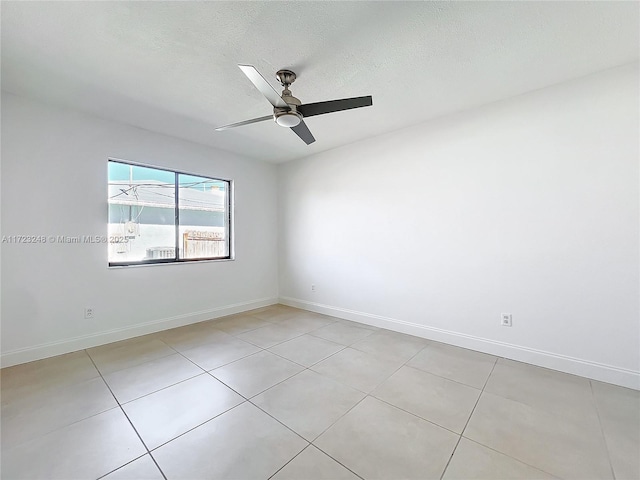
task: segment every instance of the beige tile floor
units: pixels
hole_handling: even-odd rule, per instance
[[[171,330],[1,370],[1,479],[240,479],[308,480],[371,479],[640,479],[640,396],[639,392],[393,332],[278,305],[208,322]]]

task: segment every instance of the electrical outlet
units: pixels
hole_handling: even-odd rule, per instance
[[[316,291],[316,286],[317,285],[313,284],[311,286],[311,291],[314,292]]]
[[[91,307],[86,307],[84,310],[84,318],[87,319],[93,319],[94,317],[94,309]]]
[[[512,314],[506,313],[502,313],[501,316],[501,325],[504,326],[511,327],[512,325]]]

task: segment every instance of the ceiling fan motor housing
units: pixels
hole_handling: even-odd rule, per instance
[[[297,111],[297,107],[301,104],[300,100],[292,96],[291,92],[286,86],[282,93],[282,98],[289,106],[289,108],[274,107],[274,119],[278,125],[286,127],[295,127],[301,122],[303,117],[301,113]]]

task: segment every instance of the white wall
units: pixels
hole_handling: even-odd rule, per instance
[[[4,93],[2,100],[2,235],[107,235],[107,158],[112,157],[209,176],[232,179],[235,183],[235,261],[107,269],[107,244],[2,244],[2,362],[5,366],[239,311],[275,302],[278,293],[276,227],[277,216],[276,169],[274,165],[247,160],[228,153],[147,131],[46,105]],[[95,308],[95,320],[85,320],[82,315],[86,306]]]
[[[280,296],[286,303],[624,385],[640,388],[639,263],[639,160],[638,64],[608,71],[296,161],[280,166]],[[513,328],[500,327],[500,312],[513,313]]]

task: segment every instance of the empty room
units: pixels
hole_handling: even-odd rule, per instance
[[[153,1],[53,2],[1,1],[1,162],[0,475],[3,480],[201,480],[509,480],[513,479],[638,480],[640,476],[640,3],[634,1],[409,2],[397,1]]]

